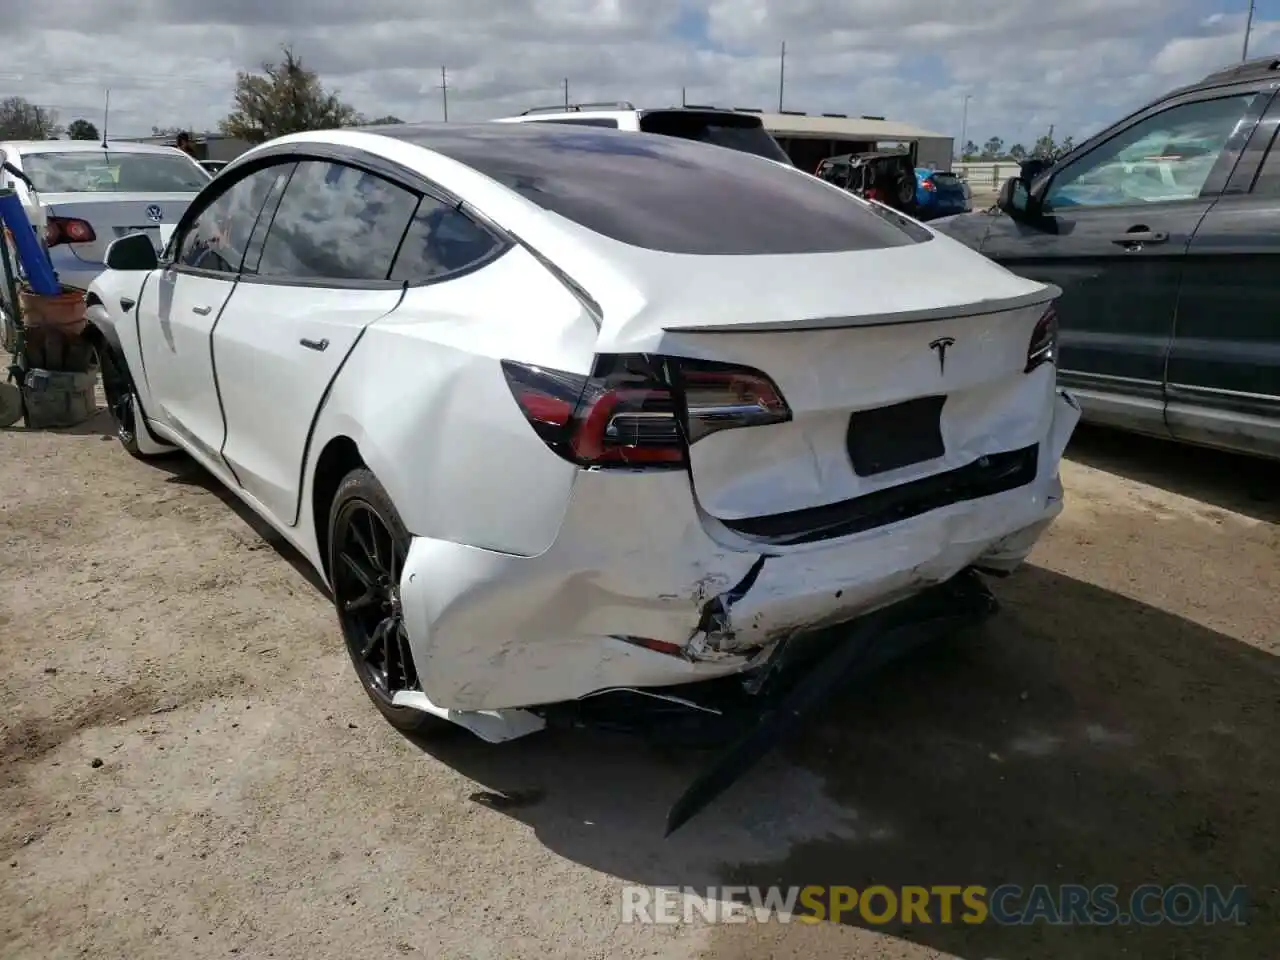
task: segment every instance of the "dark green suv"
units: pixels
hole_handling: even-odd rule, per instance
[[[1094,136],[1048,168],[1004,183],[995,209],[938,220],[930,226],[978,250],[1020,275],[1061,287],[1059,380],[1080,399],[1086,420],[1217,447],[1280,458],[1280,140],[1280,56],[1242,63],[1161,97]]]

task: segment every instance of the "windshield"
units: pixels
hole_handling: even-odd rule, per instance
[[[209,182],[209,175],[195,163],[183,157],[173,155],[114,151],[82,151],[54,152],[25,153],[22,159],[24,169],[38,191],[46,193],[64,192],[85,193],[137,192],[153,193],[174,192],[197,192]]]
[[[723,112],[703,112],[683,110],[645,112],[640,118],[639,125],[641,131],[709,143],[735,150],[761,156],[791,165],[791,160],[774,139],[764,128],[759,118]]]

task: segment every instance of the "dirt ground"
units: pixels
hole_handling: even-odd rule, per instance
[[[494,748],[464,734],[424,748],[400,737],[378,718],[350,670],[328,602],[299,560],[186,459],[146,466],[126,456],[97,421],[68,434],[0,431],[0,957],[8,958],[214,958],[553,957],[798,958],[1275,958],[1280,918],[1280,470],[1264,463],[1108,434],[1081,432],[1065,471],[1070,505],[1020,575],[994,584],[1004,611],[976,636],[917,653],[846,694],[802,740],[773,754],[681,834],[662,840],[664,812],[706,757],[588,732],[552,733]],[[986,884],[1247,884],[1253,904],[1247,926],[1069,927],[786,925],[622,925],[622,884]]]

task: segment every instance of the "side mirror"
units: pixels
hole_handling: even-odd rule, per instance
[[[1014,177],[1006,180],[1001,186],[997,200],[997,208],[1013,217],[1025,216],[1028,212],[1030,195],[1027,181],[1020,177]]]
[[[112,241],[107,248],[104,260],[105,264],[109,269],[125,271],[148,271],[158,268],[159,258],[152,240],[147,234],[135,233]]]

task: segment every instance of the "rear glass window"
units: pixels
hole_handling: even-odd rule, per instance
[[[487,175],[547,210],[614,240],[651,250],[698,255],[758,255],[854,251],[909,245],[932,235],[915,236],[876,215],[858,200],[796,169],[677,138],[550,124],[442,124],[388,128],[387,135],[429,148]]]
[[[683,110],[677,111],[648,111],[640,117],[639,127],[641,131],[703,142],[757,155],[790,164],[791,160],[769,133],[758,118],[724,113],[704,113]]]
[[[156,193],[171,192],[196,192],[208,184],[211,176],[196,163],[182,156],[175,155],[92,150],[94,151],[38,152],[24,154],[22,160],[24,170],[34,183],[37,190],[44,193],[63,192],[103,193],[128,192]]]

